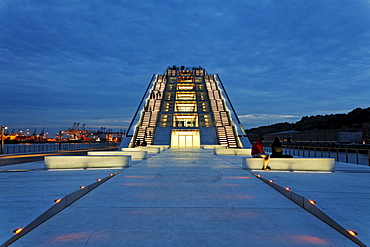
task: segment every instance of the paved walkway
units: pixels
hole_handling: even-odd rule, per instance
[[[257,178],[241,168],[241,157],[213,155],[213,150],[191,149],[170,149],[137,163],[106,182],[11,245],[12,246],[357,246],[348,239],[280,194]],[[42,184],[46,180],[60,184],[72,184],[77,187],[76,181],[83,183],[92,177],[106,172],[106,170],[80,171],[48,171],[36,169],[30,172],[10,174],[14,179],[24,174],[42,175],[37,181]],[[280,176],[282,181],[298,183],[295,173],[284,173],[262,172],[264,176],[274,176],[278,181]],[[63,173],[64,181],[56,180]],[[32,163],[37,167],[42,163]],[[310,181],[304,180],[302,185]],[[367,179],[370,173],[366,173]]]

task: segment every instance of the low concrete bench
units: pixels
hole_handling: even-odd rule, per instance
[[[251,149],[233,148],[228,148],[226,149],[214,149],[214,154],[219,155],[234,155],[247,156],[251,156]]]
[[[67,169],[88,168],[114,168],[118,167],[122,168],[131,166],[131,156],[105,156],[91,155],[89,156],[46,156],[44,160],[44,167],[47,169]]]
[[[148,147],[143,147],[127,148],[121,148],[121,151],[146,151],[150,154],[160,153],[161,148],[160,147],[156,147],[146,146]]]
[[[93,151],[87,152],[87,155],[98,155],[102,156],[103,155],[116,156],[123,155],[127,156],[131,156],[132,160],[142,160],[147,158],[147,151],[142,151],[137,150],[133,151]]]
[[[204,149],[226,149],[226,146],[220,145],[201,145],[201,148]]]
[[[326,171],[335,172],[335,160],[332,158],[270,158],[268,164],[272,171],[273,170],[296,171]],[[261,170],[263,165],[263,158],[256,158],[242,157],[242,168],[248,170]]]

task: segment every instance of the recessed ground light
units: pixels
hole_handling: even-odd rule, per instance
[[[13,233],[18,234],[24,229],[22,228],[18,228],[14,230]]]
[[[316,203],[317,202],[313,200],[309,200],[310,204],[315,205]]]

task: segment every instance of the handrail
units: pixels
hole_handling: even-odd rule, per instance
[[[230,106],[233,112],[233,114],[235,117],[239,125],[239,129],[240,128],[243,135],[243,136],[247,136],[241,123],[231,102],[231,101],[223,84],[218,74],[214,74],[217,76],[218,81],[219,81],[223,91],[224,91],[225,95]]]
[[[304,146],[286,145],[282,145],[283,149],[293,155],[301,156],[305,157],[306,155],[309,157],[323,157],[328,156],[329,158],[333,155],[336,161],[341,162],[349,163],[353,163],[359,165],[365,165],[370,166],[370,150],[366,149],[356,149],[336,147],[324,147]],[[267,152],[271,152],[271,145],[266,145],[265,147]],[[361,157],[363,162],[360,162],[360,155],[365,155]],[[341,161],[340,157],[344,158],[346,161]],[[350,162],[350,158],[352,158],[352,162]],[[368,161],[364,161],[365,158]]]
[[[157,75],[155,74],[154,73],[148,85],[144,94],[136,111],[128,128],[126,136],[128,137],[132,137],[133,135],[134,134],[130,135],[129,132],[130,134],[130,130],[133,124],[134,123],[138,113],[141,108],[143,102],[146,97],[146,96],[155,76]]]

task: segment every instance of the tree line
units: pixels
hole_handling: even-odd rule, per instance
[[[337,129],[358,129],[362,128],[362,123],[370,122],[370,107],[365,109],[357,108],[346,114],[333,114],[327,115],[305,116],[295,123],[289,123],[287,122],[274,124],[266,126],[261,126],[257,128],[253,128],[245,130],[247,134],[255,134],[259,136],[266,134],[287,131],[291,130],[302,131],[324,130]]]

